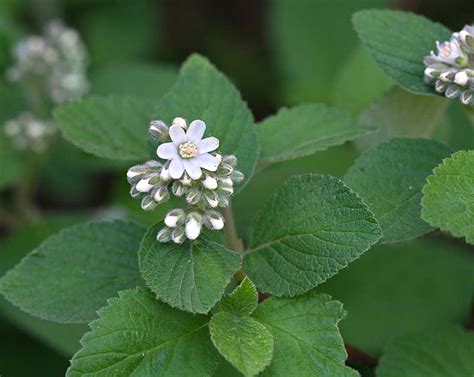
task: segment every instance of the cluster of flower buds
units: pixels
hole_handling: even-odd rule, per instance
[[[7,136],[11,139],[15,147],[20,150],[31,150],[35,152],[42,152],[47,147],[50,137],[56,133],[56,126],[54,122],[40,120],[36,118],[29,112],[26,112],[21,114],[16,118],[8,120],[5,124],[4,131]]]
[[[437,53],[432,51],[430,55],[425,57],[424,62],[426,66],[424,73],[426,84],[434,85],[436,92],[443,93],[448,98],[459,98],[463,104],[474,104],[474,25],[466,25],[462,31],[453,33],[450,40],[441,43],[437,41]]]
[[[168,200],[171,195],[184,198],[188,206],[183,209],[172,209],[165,217],[165,227],[158,232],[157,240],[161,242],[169,242],[182,243],[186,239],[194,240],[199,237],[203,226],[213,230],[221,230],[224,226],[224,219],[220,212],[215,209],[219,207],[228,207],[230,203],[230,198],[234,192],[234,185],[242,181],[245,175],[236,169],[238,159],[233,155],[223,156],[216,151],[219,146],[219,140],[214,137],[203,138],[206,126],[202,120],[195,120],[189,124],[182,118],[178,117],[174,119],[169,129],[163,121],[154,120],[150,123],[149,132],[152,138],[162,143],[158,146],[157,154],[164,162],[152,160],[140,165],[132,166],[127,173],[127,178],[131,186],[131,196],[135,198],[141,198],[141,205],[143,209],[149,211],[155,209],[157,205]]]
[[[20,41],[13,49],[14,64],[7,72],[7,79],[13,82],[19,82],[27,86],[40,83],[53,103],[57,104],[79,98],[87,92],[89,85],[86,74],[87,58],[87,52],[77,32],[67,27],[60,21],[52,21],[46,26],[43,36],[30,36]]]

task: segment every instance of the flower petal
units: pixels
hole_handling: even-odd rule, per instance
[[[177,157],[172,160],[171,161],[169,168],[169,172],[170,176],[174,179],[180,179],[182,176],[184,172],[184,167],[182,159],[179,157]]]
[[[159,158],[167,160],[172,159],[178,155],[177,147],[176,147],[173,143],[169,142],[168,143],[164,143],[158,146],[157,150],[157,154]]]
[[[191,179],[196,180],[200,178],[202,174],[201,168],[199,163],[195,162],[196,158],[192,159],[183,160],[184,167],[186,171],[191,178]]]
[[[219,146],[219,141],[220,140],[215,137],[208,137],[198,142],[198,150],[200,154],[213,151],[217,149]]]
[[[179,126],[175,125],[174,125],[170,127],[169,132],[170,137],[172,141],[175,145],[178,145],[186,141],[186,134],[183,128]]]
[[[193,160],[196,164],[205,169],[211,171],[216,171],[219,165],[220,161],[218,158],[208,153],[204,153],[195,157]]]
[[[205,123],[201,120],[194,120],[194,121],[190,123],[189,127],[186,133],[187,140],[196,143],[198,143],[202,138],[206,129],[206,127]]]

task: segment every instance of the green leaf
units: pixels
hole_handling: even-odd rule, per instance
[[[428,177],[426,185],[423,187],[422,212],[422,217],[432,225],[438,227],[443,231],[447,231],[457,237],[465,237],[467,242],[474,244],[474,151],[460,151],[447,158],[438,166],[434,169],[433,174]]]
[[[472,295],[474,291],[474,267],[471,254],[463,246],[459,247],[440,239],[428,240],[422,238],[403,243],[386,244],[375,248],[364,255],[335,277],[319,287],[318,291],[327,293],[344,303],[344,307],[350,314],[341,326],[341,332],[346,343],[374,357],[379,356],[387,344],[395,337],[436,327],[443,323],[467,324],[470,316]]]
[[[95,318],[97,309],[101,307],[105,301],[119,290],[137,286],[142,284],[137,265],[136,256],[144,231],[142,227],[134,223],[123,221],[115,221],[110,223],[102,222],[81,224],[66,229],[46,240],[0,280],[0,291],[8,300],[28,313],[44,319],[59,322],[87,322]]]
[[[423,82],[425,66],[422,59],[434,49],[437,40],[443,41],[450,39],[451,31],[440,24],[431,21],[422,16],[393,10],[365,10],[356,13],[353,17],[353,23],[361,41],[386,74],[403,87],[415,93],[426,94],[435,94],[434,89]]]
[[[293,159],[314,153],[345,142],[371,132],[370,128],[354,123],[349,115],[339,110],[320,104],[306,104],[289,109],[283,108],[278,113],[263,120],[258,126],[262,148],[260,159],[265,162],[273,162]]]
[[[306,292],[334,275],[370,248],[370,246],[378,241],[382,234],[379,226],[373,215],[359,197],[338,179],[330,176],[312,175],[306,175],[289,178],[258,215],[252,240],[250,244],[251,250],[244,258],[245,270],[259,289],[276,295],[294,296]]]
[[[372,211],[379,222],[383,232],[383,242],[393,242],[415,238],[434,229],[421,219],[421,190],[427,177],[435,166],[445,157],[451,153],[448,148],[437,142],[425,139],[393,139],[387,142],[383,143],[363,154],[349,170],[343,179],[346,184],[359,194]]]
[[[144,279],[153,292],[157,294],[160,299],[173,307],[196,313],[207,313],[218,301],[222,296],[226,287],[239,267],[241,259],[239,254],[228,249],[224,246],[208,239],[204,238],[194,242],[187,242],[181,245],[170,243],[161,243],[156,240],[156,235],[162,226],[161,223],[150,228],[145,235],[139,251],[139,265]]]
[[[181,116],[189,120],[201,119],[207,124],[206,135],[218,137],[220,141],[220,150],[226,154],[235,154],[238,158],[238,167],[246,176],[246,183],[251,176],[259,155],[259,144],[252,114],[247,105],[242,99],[240,94],[230,81],[221,73],[205,58],[199,55],[192,55],[182,66],[178,80],[168,93],[159,102],[155,113],[157,118],[162,119],[166,122],[171,122],[174,117]],[[243,187],[244,183],[238,186]]]
[[[157,100],[163,96],[175,82],[178,76],[177,69],[171,66],[159,64],[135,63],[121,63],[109,64],[95,73],[92,77],[92,89],[95,94],[104,95],[108,95],[112,94],[119,95],[137,97],[152,100]]]
[[[220,312],[213,316],[209,324],[210,330],[211,338],[215,346],[224,357],[229,362],[246,376],[255,376],[267,367],[272,360],[274,343],[272,334],[268,329],[256,320],[248,316],[240,316],[233,313],[225,312]]]
[[[414,137],[431,138],[444,115],[449,101],[443,97],[427,96],[419,96],[406,91],[398,87],[396,87],[383,95],[372,105],[361,113],[359,117],[359,122],[373,127],[378,127],[376,131],[367,136],[363,136],[356,141],[357,145],[362,149],[367,149],[376,145],[382,141],[388,140],[395,137]]]
[[[195,315],[174,309],[156,299],[153,294],[143,287],[120,292],[118,298],[108,299],[108,305],[99,311],[99,319],[91,323],[91,331],[84,336],[81,341],[83,347],[73,358],[67,373],[67,377],[76,377],[90,375],[97,377],[116,376],[156,377],[173,376],[188,376],[205,377],[212,376],[218,365],[219,355],[213,346],[208,333],[209,317],[202,315]]]
[[[365,0],[349,1],[345,0],[327,1],[301,0],[297,1],[276,0],[269,3],[270,34],[276,62],[281,73],[281,84],[283,91],[283,103],[297,104],[309,101],[323,102],[327,103],[330,99],[334,82],[334,77],[357,45],[357,38],[352,29],[350,21],[352,14],[359,9],[387,6],[390,2],[386,0]]]
[[[255,286],[247,276],[236,289],[230,294],[222,298],[220,302],[220,310],[240,315],[249,315],[257,308],[258,302],[258,293]]]
[[[344,361],[347,357],[342,338],[337,327],[338,322],[345,316],[342,304],[325,295],[315,294],[314,291],[296,298],[279,298],[271,297],[260,304],[254,314],[255,318],[265,325],[272,332],[274,339],[274,354],[272,362],[262,375],[276,377],[280,376],[285,377],[289,376],[308,377],[318,376],[325,377],[358,376],[357,372],[344,365]]]
[[[87,152],[102,157],[121,160],[145,160],[148,156],[146,144],[148,124],[153,118],[153,105],[143,100],[115,96],[113,97],[89,97],[76,102],[67,103],[55,109],[54,115],[65,139]]]
[[[3,133],[3,127],[0,127],[0,189],[4,188],[4,187],[17,182],[26,174],[27,170],[25,162],[25,157],[18,151],[13,148],[10,141]]]
[[[397,338],[394,342],[387,346],[377,369],[377,377],[423,377],[427,376],[434,377],[472,377],[474,373],[474,334],[466,331],[460,327],[445,327],[439,328],[438,326],[429,332],[419,333]]]

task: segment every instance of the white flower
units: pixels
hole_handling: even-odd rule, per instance
[[[465,54],[462,49],[457,39],[451,39],[453,40],[440,43],[438,40],[436,43],[438,51],[437,59],[442,62],[449,64],[455,64],[457,59],[460,57],[465,56]]]
[[[219,140],[214,137],[210,137],[202,139],[206,128],[205,122],[199,120],[194,120],[189,126],[187,132],[180,126],[176,125],[170,126],[169,133],[172,142],[161,144],[157,149],[157,156],[166,160],[170,160],[169,171],[170,176],[174,179],[180,179],[185,171],[194,180],[200,179],[202,173],[201,168],[211,171],[216,171],[220,162],[218,158],[208,153],[216,150],[219,146]]]

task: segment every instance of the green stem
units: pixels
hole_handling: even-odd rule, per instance
[[[39,211],[34,204],[33,199],[37,186],[38,165],[40,156],[34,154],[30,154],[29,159],[29,165],[28,174],[18,186],[15,192],[15,199],[16,207],[21,217],[27,222],[35,221],[41,217]]]
[[[233,213],[230,207],[221,209],[225,220],[224,234],[230,248],[235,251],[239,252],[243,258],[245,251],[244,245],[242,239],[239,238],[234,218]],[[238,285],[246,276],[246,274],[242,266],[234,275],[234,279]]]

